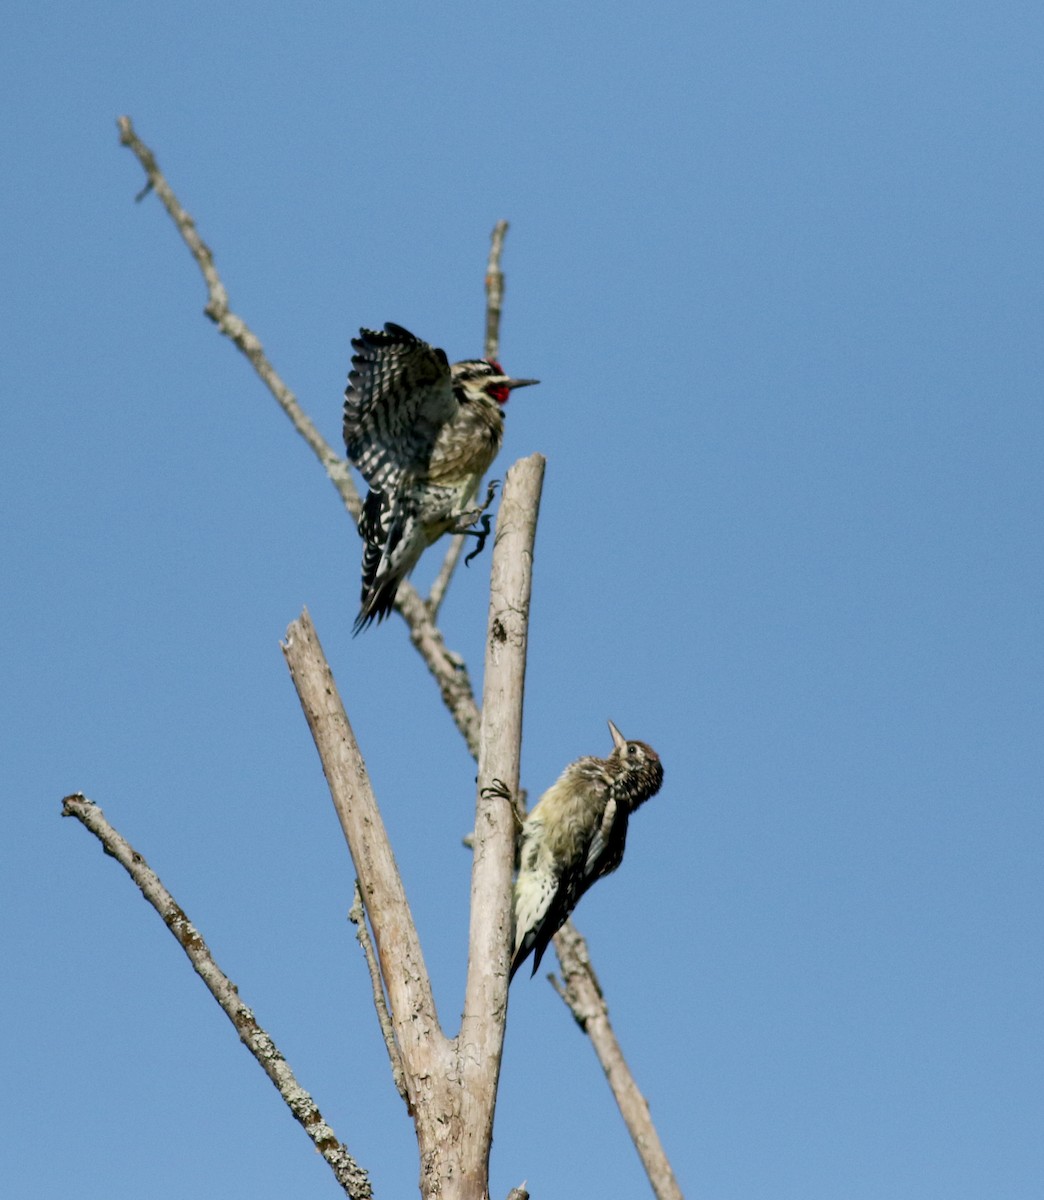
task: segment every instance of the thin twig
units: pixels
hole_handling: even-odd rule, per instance
[[[354,887],[353,904],[348,914],[349,921],[356,926],[356,938],[363,950],[371,980],[374,1004],[389,1059],[394,1085],[409,1108],[409,1100],[400,1056],[387,1004],[379,967],[367,924],[362,895],[357,878]]]
[[[204,312],[246,357],[301,436],[313,451],[337,490],[347,510],[358,520],[362,502],[350,476],[346,461],[334,452],[301,408],[295,396],[268,360],[260,341],[241,318],[231,310],[226,289],[215,267],[211,250],[199,235],[193,218],[183,207],[160,170],[154,154],[138,137],[128,116],[120,116],[117,122],[120,133],[120,142],[134,153],[148,177],[146,187],[137,195],[139,200],[152,191],[159,197],[201,271],[207,288],[208,299]]]
[[[505,237],[509,227],[507,220],[499,220],[491,233],[491,245],[485,277],[486,297],[486,329],[484,349],[484,358],[492,360],[499,358],[499,334],[504,288],[504,277],[501,267],[501,261]],[[436,618],[457,565],[465,543],[465,535],[455,535],[451,540],[441,567],[428,596],[427,603],[432,619]]]
[[[450,542],[438,574],[431,587],[426,603],[433,619],[437,617],[450,582],[459,562],[467,535],[457,534],[450,537]]]
[[[396,608],[408,625],[410,641],[421,655],[438,685],[442,699],[474,758],[478,757],[480,714],[467,668],[462,657],[447,648],[441,632],[435,623],[425,602],[411,585],[403,581],[399,586],[396,596]]]
[[[122,865],[178,941],[206,986],[236,1028],[241,1040],[277,1088],[294,1116],[333,1171],[346,1194],[354,1200],[371,1200],[372,1191],[367,1172],[356,1162],[322,1117],[313,1099],[298,1083],[285,1059],[268,1034],[257,1021],[252,1010],[243,1003],[236,987],[219,968],[200,934],[145,860],[107,821],[101,809],[80,793],[64,797],[62,815],[74,817],[98,838],[106,852]]]
[[[509,227],[507,220],[501,220],[496,223],[491,236],[491,245],[485,280],[487,298],[486,315],[485,358],[495,360],[499,358],[499,339],[504,287],[504,277],[501,267],[501,262],[504,240]]]
[[[561,984],[551,975],[552,985],[570,1009],[576,1021],[591,1040],[624,1120],[658,1200],[684,1200],[651,1117],[647,1101],[637,1086],[609,1020],[608,1008],[590,960],[586,942],[569,921],[555,935],[554,944],[563,975]]]

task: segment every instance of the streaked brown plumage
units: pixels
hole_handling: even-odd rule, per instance
[[[600,878],[618,868],[624,855],[629,815],[661,788],[664,773],[658,754],[645,742],[625,740],[612,721],[608,722],[615,746],[608,758],[584,757],[569,765],[529,813],[522,829],[519,870],[514,890],[515,934],[511,971],[512,977],[532,951],[534,975],[548,944],[567,919],[584,893]]]

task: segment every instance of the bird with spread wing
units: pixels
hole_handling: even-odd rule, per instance
[[[348,457],[370,485],[358,526],[363,542],[361,607],[353,628],[356,633],[391,612],[399,583],[410,574],[424,550],[445,533],[468,533],[479,539],[473,555],[481,550],[489,531],[488,509],[496,485],[490,484],[484,504],[470,508],[481,481],[502,445],[504,426],[503,408],[512,390],[534,384],[538,380],[510,378],[497,361],[479,359],[450,363],[444,351],[426,343],[398,325],[386,323],[382,332],[363,328],[352,342],[354,353],[345,396],[343,428]]]

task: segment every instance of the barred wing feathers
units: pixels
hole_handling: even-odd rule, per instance
[[[423,528],[406,498],[389,498],[385,493],[371,489],[366,497],[358,529],[363,539],[361,607],[352,630],[356,634],[374,622],[383,620],[392,610],[400,581],[410,573],[426,544]]]
[[[407,475],[425,473],[440,429],[455,417],[460,407],[452,388],[450,365],[445,352],[426,343],[395,323],[387,323],[382,331],[363,329],[352,342],[354,352],[345,397],[343,430],[348,456],[373,489],[393,494]]]

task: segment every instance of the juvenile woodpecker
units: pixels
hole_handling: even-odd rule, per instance
[[[354,352],[345,397],[343,430],[348,456],[370,485],[358,526],[363,542],[361,607],[354,626],[355,633],[390,613],[400,581],[408,576],[424,550],[446,532],[471,533],[479,539],[477,554],[489,533],[489,517],[482,514],[494,495],[492,484],[482,507],[466,509],[501,446],[504,426],[502,409],[513,389],[538,383],[532,379],[512,379],[496,361],[470,360],[450,364],[444,351],[426,343],[399,326],[388,322],[380,332],[363,328],[352,342]],[[482,532],[469,528],[482,518]]]
[[[657,753],[645,742],[626,740],[611,720],[608,725],[615,745],[608,758],[584,757],[569,765],[528,814],[521,831],[520,864],[514,891],[515,941],[510,973],[512,978],[532,950],[534,975],[551,939],[568,918],[583,894],[600,878],[617,869],[623,857],[630,814],[661,789],[663,767]]]

